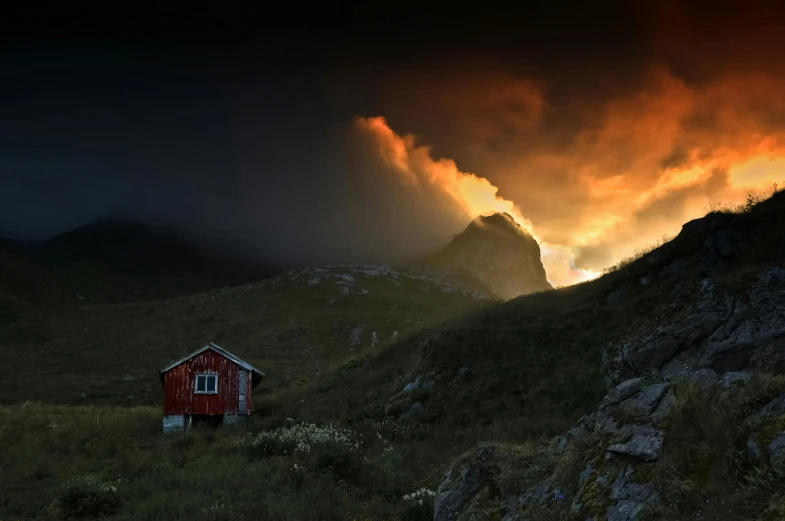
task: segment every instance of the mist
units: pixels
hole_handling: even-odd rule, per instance
[[[380,153],[373,135],[361,130],[354,120],[314,131],[305,125],[281,132],[258,144],[247,143],[248,135],[235,144],[232,160],[224,167],[208,173],[203,167],[193,172],[155,172],[119,171],[110,164],[102,165],[83,160],[78,164],[90,166],[81,170],[70,164],[42,165],[27,161],[23,167],[5,162],[4,167],[17,173],[0,192],[0,222],[13,234],[44,236],[56,234],[104,217],[117,217],[174,227],[201,240],[279,264],[292,266],[356,262],[412,262],[447,244],[472,218],[444,193],[425,186],[407,186]]]

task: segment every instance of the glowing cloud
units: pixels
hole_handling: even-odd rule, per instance
[[[499,212],[505,212],[512,216],[518,224],[537,239],[541,246],[543,263],[550,283],[555,286],[569,285],[596,277],[600,272],[576,268],[575,257],[569,247],[542,241],[535,232],[531,222],[524,217],[515,203],[500,196],[498,188],[487,179],[471,173],[461,172],[453,160],[443,158],[436,160],[432,158],[430,148],[426,146],[416,146],[414,136],[399,136],[390,128],[383,117],[355,118],[355,127],[372,140],[379,157],[395,170],[402,185],[413,190],[436,189],[453,200],[465,217],[466,222],[479,215],[487,215]]]

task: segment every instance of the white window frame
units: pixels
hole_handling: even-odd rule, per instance
[[[194,384],[194,394],[218,394],[218,373],[210,372],[205,373],[199,373],[195,375]],[[215,381],[215,391],[208,391],[206,390],[202,391],[198,390],[198,382],[200,377],[205,377],[205,384],[204,388],[207,389],[207,377],[214,377]]]

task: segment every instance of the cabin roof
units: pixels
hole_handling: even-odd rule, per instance
[[[163,383],[163,374],[205,351],[212,350],[232,361],[244,368],[252,372],[253,376],[253,385],[258,384],[262,377],[266,376],[265,373],[214,343],[211,342],[188,355],[168,365],[160,371],[160,376]]]

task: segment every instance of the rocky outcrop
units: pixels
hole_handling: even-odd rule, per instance
[[[759,375],[697,371],[683,374],[671,381],[637,378],[622,382],[609,392],[596,412],[580,419],[568,433],[552,442],[548,450],[552,457],[552,473],[516,495],[493,499],[489,494],[498,484],[499,468],[510,465],[513,448],[486,445],[460,459],[446,474],[434,501],[435,519],[454,521],[472,519],[471,512],[488,512],[497,507],[502,521],[528,521],[560,515],[583,521],[634,521],[663,507],[668,491],[660,488],[664,481],[654,479],[656,466],[662,458],[673,426],[672,421],[679,393],[707,393],[703,400],[743,411],[742,403],[755,403],[775,386],[779,393],[752,412],[741,423],[749,435],[745,448],[720,447],[729,452],[715,456],[721,458],[744,457],[753,462],[750,472],[762,465],[785,477],[785,378],[757,382]],[[565,469],[575,468],[574,474],[563,474]],[[676,439],[675,443],[693,443]],[[496,500],[498,507],[490,506]]]
[[[670,378],[697,368],[704,368],[722,372],[752,370],[763,368],[769,371],[785,371],[785,268],[773,267],[760,272],[756,282],[747,292],[734,295],[720,289],[709,279],[703,279],[696,288],[669,306],[670,316],[656,317],[662,322],[646,333],[640,330],[634,332],[624,341],[604,353],[607,375],[612,383],[618,383],[636,376],[654,376]]]
[[[540,248],[536,240],[516,223],[507,213],[498,213],[493,215],[477,217],[462,233],[454,237],[450,244],[431,259],[432,264],[468,270],[493,290],[495,294],[502,298],[508,299],[524,294],[551,289],[541,258]]]
[[[471,510],[476,502],[496,503],[502,521],[530,521],[538,519],[573,519],[583,521],[633,521],[645,519],[693,518],[729,519],[749,510],[750,519],[781,519],[785,500],[779,493],[785,486],[785,269],[785,239],[781,227],[785,213],[785,193],[778,193],[769,202],[742,215],[716,214],[686,224],[678,238],[625,268],[608,285],[601,301],[616,307],[628,300],[637,305],[644,299],[646,318],[602,354],[608,390],[596,411],[579,419],[567,433],[553,440],[548,450],[551,471],[536,483],[525,483],[514,495],[504,492],[501,497],[463,496],[462,513]],[[450,505],[436,502],[442,516],[449,516]],[[502,462],[484,462],[487,467],[502,467]],[[493,458],[508,457],[494,452]]]
[[[510,455],[495,445],[481,446],[474,454],[460,460],[448,470],[435,495],[434,504],[434,521],[457,521],[461,519],[464,512],[481,489],[486,486],[498,472],[497,461]]]
[[[423,402],[427,400],[435,384],[435,380],[424,380],[417,376],[414,381],[407,383],[401,391],[390,398],[385,404],[384,410],[385,416],[391,417],[400,421],[415,421],[420,419],[424,410]]]

